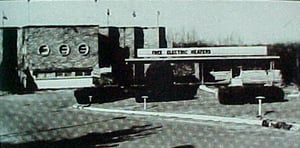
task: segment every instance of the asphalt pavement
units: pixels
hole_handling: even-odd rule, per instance
[[[299,147],[300,135],[298,131],[277,129],[264,127],[257,125],[252,125],[211,121],[202,121],[192,119],[170,118],[155,116],[150,116],[104,112],[98,112],[87,110],[73,108],[76,103],[73,93],[74,90],[58,90],[56,91],[40,91],[33,94],[17,95],[6,95],[0,96],[0,137],[1,147],[127,147],[131,148],[136,147],[198,147],[293,147]],[[176,109],[175,113],[181,112],[193,114],[208,113],[215,113],[212,111],[204,111],[209,107],[203,104],[204,98],[208,97],[208,94],[200,94],[199,98],[191,100],[164,102],[163,103],[157,102],[149,105],[149,111],[164,112],[168,109],[167,105],[173,104],[172,109]],[[91,105],[97,108],[103,107],[120,109],[121,108],[135,110],[143,110],[143,104],[135,103],[132,98],[116,102]],[[256,104],[244,105],[244,108],[251,110]],[[243,108],[243,106],[225,106],[224,110],[229,108]],[[249,116],[235,115],[238,117],[246,118]],[[299,102],[299,100],[289,100],[290,104],[294,101]],[[293,118],[287,118],[296,122],[299,121]],[[208,101],[211,107],[214,107],[212,103]],[[250,115],[256,114],[254,110]],[[227,111],[230,113],[236,113],[233,111]],[[223,110],[214,109],[219,112]],[[273,116],[278,114],[275,112]],[[274,106],[279,105],[275,103]],[[241,112],[245,114],[248,112]]]

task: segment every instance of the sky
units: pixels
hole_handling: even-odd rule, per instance
[[[74,1],[68,0],[30,0],[30,3],[26,0],[17,0],[13,1],[0,1],[0,10],[8,19],[2,19],[2,25],[7,26],[46,25],[79,25],[122,26],[162,26],[166,27],[168,40],[173,40],[177,42],[184,41],[203,41],[215,44],[264,44],[277,43],[300,42],[300,2],[290,1],[210,1],[188,0],[92,0],[78,0]],[[109,15],[106,14],[109,10]]]

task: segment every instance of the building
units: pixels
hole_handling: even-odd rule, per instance
[[[95,79],[100,78],[101,69],[106,68],[116,71],[120,70],[120,65],[125,64],[124,58],[131,58],[135,57],[136,48],[152,48],[167,47],[165,35],[165,29],[162,27],[104,27],[96,25],[71,25],[69,26],[32,26],[1,28],[1,32],[0,43],[2,43],[0,52],[1,72],[2,78],[0,84],[1,90],[21,90],[50,89],[88,87],[92,86]],[[114,75],[116,81],[120,80],[120,75]],[[14,76],[13,79],[9,79],[12,72]]]

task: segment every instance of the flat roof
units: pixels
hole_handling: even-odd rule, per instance
[[[91,27],[108,28],[141,28],[145,29],[158,28],[166,28],[163,26],[103,26],[95,24],[88,24],[86,25],[33,25],[17,26],[6,26],[8,27],[4,26],[5,27],[1,26],[0,29],[5,29],[10,28],[15,29],[30,28],[34,28],[45,27],[49,28],[60,27]]]
[[[27,25],[29,26],[24,26],[21,28],[41,28],[39,27],[53,28],[68,27],[98,27],[98,25]]]
[[[71,27],[100,27],[97,25],[27,25],[25,26],[9,26],[5,27],[5,26],[0,27],[0,29],[16,29],[31,28],[38,28],[42,27],[51,28],[56,28]]]

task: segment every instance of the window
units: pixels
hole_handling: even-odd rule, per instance
[[[85,55],[89,54],[89,46],[87,44],[83,43],[78,46],[78,50],[80,54]]]
[[[59,47],[59,51],[62,56],[68,56],[70,53],[70,49],[68,45],[64,44]]]
[[[44,45],[40,46],[38,50],[38,54],[42,55],[43,56],[48,56],[50,53],[50,49],[47,45]]]

